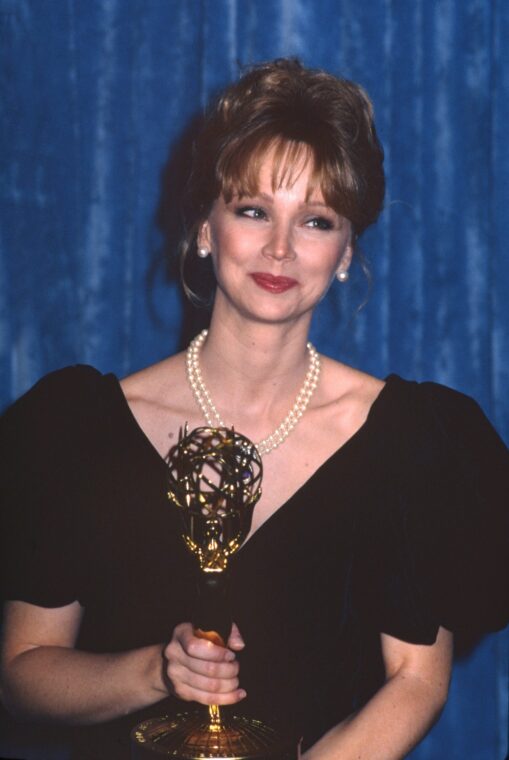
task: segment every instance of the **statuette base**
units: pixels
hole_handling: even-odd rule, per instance
[[[170,757],[176,760],[204,760],[208,759],[223,760],[298,760],[297,746],[282,738],[277,731],[257,720],[241,716],[222,717],[220,731],[213,727],[205,714],[200,711],[192,713],[180,713],[172,717],[165,716],[146,720],[139,724],[131,733],[132,760],[152,760],[156,757]]]

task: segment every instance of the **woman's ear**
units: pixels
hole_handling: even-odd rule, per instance
[[[211,242],[210,225],[207,219],[200,227],[197,238],[197,247],[204,250],[211,251]]]
[[[355,238],[352,231],[350,232],[349,240],[342,253],[339,264],[336,270],[336,278],[341,283],[346,283],[349,279],[349,268],[353,258],[355,246]]]
[[[354,240],[352,236],[343,253],[341,257],[339,265],[337,271],[337,275],[341,272],[347,273],[349,269],[353,258],[355,244]]]

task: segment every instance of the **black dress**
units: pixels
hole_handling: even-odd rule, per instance
[[[366,701],[383,681],[379,636],[381,631],[409,642],[432,644],[440,624],[452,630],[488,631],[501,628],[509,621],[509,452],[475,402],[462,394],[432,383],[416,384],[391,375],[360,430],[319,468],[299,490],[267,520],[237,554],[232,567],[232,609],[247,646],[240,658],[240,679],[249,696],[235,708],[304,736],[304,748]],[[3,596],[53,608],[78,600],[86,608],[76,647],[92,652],[118,652],[168,640],[175,625],[189,619],[194,589],[194,561],[182,544],[178,514],[166,498],[166,466],[132,416],[117,379],[81,365],[48,375],[3,415],[2,432],[4,509]],[[77,757],[128,758],[129,729],[144,717],[182,708],[182,703],[170,698],[144,711],[104,725],[71,730]]]

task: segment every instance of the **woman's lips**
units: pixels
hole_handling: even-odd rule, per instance
[[[267,273],[256,272],[251,274],[251,276],[258,286],[272,293],[276,294],[285,292],[298,284],[297,280],[288,277],[278,276]]]

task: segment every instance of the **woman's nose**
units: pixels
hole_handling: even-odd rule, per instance
[[[264,256],[278,260],[291,259],[295,258],[295,253],[292,239],[291,230],[285,225],[278,225],[272,229],[271,233],[262,250]]]

